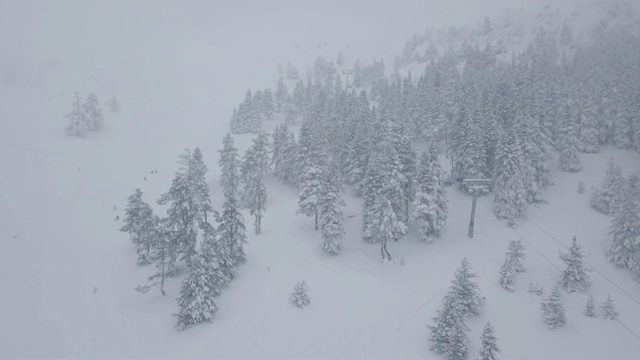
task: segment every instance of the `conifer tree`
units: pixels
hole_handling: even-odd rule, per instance
[[[584,312],[584,315],[590,317],[595,317],[596,315],[595,310],[594,301],[592,297],[589,297],[589,299],[587,301]]]
[[[472,279],[478,277],[476,274],[471,272],[471,266],[465,257],[462,261],[461,265],[455,272],[455,277],[450,287],[451,294],[458,299],[464,310],[464,314],[478,315],[481,309],[484,305],[484,301],[479,292],[479,285]]]
[[[590,269],[584,267],[583,260],[583,253],[582,246],[578,244],[575,235],[572,240],[572,243],[569,248],[569,253],[561,253],[560,258],[566,265],[562,278],[562,285],[569,293],[578,291],[579,292],[584,292],[591,283],[587,274]]]
[[[208,214],[214,213],[211,203],[208,184],[206,182],[206,175],[208,169],[204,162],[202,154],[199,148],[197,146],[193,152],[190,161],[188,172],[188,174],[191,184],[190,186],[194,194],[199,216],[198,215],[199,224],[208,223]]]
[[[271,165],[273,168],[273,175],[282,183],[288,185],[296,185],[295,163],[294,159],[296,159],[296,145],[294,133],[288,129],[287,124],[280,124],[275,128],[273,137]]]
[[[597,153],[599,150],[599,144],[597,124],[597,115],[595,110],[591,104],[587,104],[582,109],[581,113],[579,141],[580,145],[580,151],[587,153]]]
[[[74,108],[71,113],[67,114],[65,117],[69,120],[69,124],[66,130],[68,135],[73,136],[84,136],[87,129],[88,121],[87,116],[82,107],[80,101],[79,95],[76,91],[75,96]]]
[[[506,290],[512,292],[513,290],[513,281],[517,272],[514,268],[513,262],[506,258],[502,265],[501,265],[499,274],[500,276],[499,281],[501,286]]]
[[[452,153],[453,172],[456,177],[475,178],[487,178],[487,172],[486,159],[482,142],[480,138],[481,133],[478,128],[477,124],[470,119],[467,109],[463,106],[460,110],[453,126]],[[462,190],[467,190],[464,186]]]
[[[296,214],[303,214],[310,217],[314,217],[315,221],[315,229],[318,230],[318,214],[319,206],[322,190],[322,180],[323,174],[322,169],[314,167],[309,167],[305,169],[305,173],[303,177],[301,190],[299,194],[298,209],[296,210]]]
[[[467,333],[469,329],[465,322],[465,317],[466,311],[464,306],[457,297],[448,292],[444,299],[443,309],[437,311],[437,315],[433,318],[434,325],[429,325],[431,346],[430,349],[450,360],[466,359],[468,351],[467,348],[468,338]]]
[[[157,203],[161,205],[171,204],[167,210],[167,226],[169,226],[172,238],[170,242],[170,256],[175,257],[181,256],[181,260],[185,260],[190,268],[192,258],[195,254],[199,227],[208,222],[207,214],[212,213],[216,216],[212,208],[205,177],[207,170],[200,151],[197,147],[193,152],[187,149],[180,155],[179,170],[176,174],[168,193],[162,194]]]
[[[197,231],[199,223],[199,206],[197,197],[192,185],[188,169],[184,169],[191,161],[191,153],[188,149],[181,156],[182,171],[177,172],[167,193],[161,195],[158,201],[159,205],[171,204],[167,210],[167,215],[166,224],[169,228],[168,234],[170,235],[169,246],[169,254],[173,263],[179,255],[181,260],[185,260],[188,267],[191,266],[191,259],[196,254]]]
[[[166,277],[175,271],[175,262],[171,245],[172,237],[170,228],[167,225],[167,219],[161,219],[156,216],[153,222],[156,226],[152,231],[152,235],[154,239],[154,245],[152,249],[151,261],[156,263],[156,273],[148,278],[149,284],[143,286],[139,285],[135,290],[141,293],[147,293],[152,287],[159,287],[162,295],[166,295],[164,289],[164,285]]]
[[[224,273],[221,268],[220,260],[217,253],[213,228],[205,225],[205,236],[202,244],[201,251],[196,258],[188,276],[182,281],[181,294],[177,301],[180,308],[180,312],[174,315],[178,318],[176,329],[180,331],[205,321],[212,321],[217,308],[214,297],[220,294],[221,287],[229,280]]]
[[[104,124],[104,118],[99,103],[94,93],[90,93],[85,101],[83,105],[83,110],[86,115],[87,127],[88,131],[98,131],[102,129]]]
[[[221,171],[220,182],[224,192],[230,192],[232,195],[237,196],[240,183],[239,174],[239,157],[238,150],[234,145],[234,140],[230,133],[227,133],[223,139],[223,148],[218,151],[220,155],[218,163]]]
[[[275,109],[274,103],[273,94],[270,88],[268,88],[263,91],[262,100],[262,113],[264,117],[268,120],[271,120],[273,116]]]
[[[522,151],[522,160],[524,161],[523,174],[523,178],[527,192],[527,201],[533,202],[537,202],[541,201],[540,195],[542,190],[550,184],[550,161],[551,157],[550,150],[549,141],[543,129],[538,121],[531,116],[524,116],[523,123],[523,130],[521,131]]]
[[[607,164],[606,174],[600,189],[593,191],[591,199],[591,206],[595,209],[606,214],[613,214],[616,206],[620,203],[626,185],[623,173],[622,167],[614,162],[613,158],[610,158]]]
[[[226,191],[224,195],[225,199],[222,208],[222,212],[219,218],[217,230],[218,238],[217,245],[220,264],[223,271],[227,278],[231,279],[235,277],[237,272],[237,266],[247,261],[243,246],[246,242],[246,230],[243,215],[238,211],[236,200],[232,192]]]
[[[497,345],[497,339],[494,333],[494,327],[491,323],[487,322],[484,327],[481,337],[481,347],[478,356],[477,360],[497,360],[498,358],[497,354],[501,352],[500,351]]]
[[[277,84],[275,95],[275,111],[279,113],[283,111],[284,107],[284,105],[287,101],[288,95],[288,91],[285,83],[283,78],[279,77]]]
[[[245,153],[241,170],[241,176],[243,187],[243,192],[242,192],[244,203],[249,209],[250,214],[255,217],[254,228],[256,234],[260,234],[261,224],[261,220],[265,209],[267,198],[267,192],[264,177],[267,173],[269,169],[269,161],[268,150],[269,142],[267,133],[260,133],[253,141],[252,145]]]
[[[290,302],[295,306],[302,309],[303,308],[310,303],[310,298],[308,294],[309,289],[307,283],[304,281],[299,281],[294,287],[294,291],[290,295]]]
[[[560,167],[563,171],[572,172],[576,172],[582,170],[582,166],[578,151],[578,137],[575,122],[576,122],[572,113],[572,110],[569,105],[564,105],[563,109],[558,138],[559,158]]]
[[[511,240],[508,245],[508,251],[506,254],[508,260],[513,263],[514,270],[518,272],[524,272],[525,270],[520,260],[523,259],[527,256],[524,252],[525,247],[521,238],[516,240]]]
[[[136,250],[138,257],[138,265],[150,264],[149,256],[154,240],[154,229],[157,225],[155,222],[155,217],[151,208],[142,198],[143,193],[138,187],[133,194],[129,196],[123,220],[125,224],[120,229],[120,231],[129,233],[131,241],[136,245]]]
[[[443,184],[445,175],[438,160],[436,147],[431,145],[428,152],[422,152],[417,170],[416,184],[417,190],[415,196],[413,218],[421,224],[420,239],[427,242],[439,237],[446,224],[448,208],[448,201],[445,195],[445,189]]]
[[[322,182],[323,172],[327,165],[326,155],[319,144],[318,134],[314,133],[309,122],[301,126],[296,158],[299,177],[298,183],[300,187],[298,206],[296,214],[303,214],[310,217],[314,217],[315,229],[318,230],[318,206],[322,190]]]
[[[555,329],[564,326],[566,323],[566,319],[565,310],[562,301],[560,290],[559,286],[554,286],[549,297],[543,300],[541,304],[541,309],[543,313],[543,318],[546,325],[551,329]]]
[[[324,251],[333,254],[338,254],[340,250],[340,244],[345,235],[344,224],[343,226],[344,219],[341,207],[345,205],[340,195],[343,191],[338,174],[338,172],[335,166],[331,166],[323,173],[321,191],[318,206],[322,236],[322,247]]]
[[[607,298],[603,304],[602,303],[602,308],[603,316],[605,319],[612,320],[616,320],[619,314],[616,309],[615,305],[612,298],[611,297],[609,293],[607,297]]]
[[[507,220],[509,225],[513,225],[516,218],[525,213],[528,207],[526,191],[521,162],[521,152],[514,129],[510,127],[501,132],[496,151],[495,172],[495,187],[494,185],[495,197],[496,213],[499,218]]]
[[[402,191],[402,199],[404,211],[402,213],[402,221],[409,222],[409,206],[414,199],[416,190],[415,188],[414,179],[416,175],[416,149],[411,139],[402,125],[396,122],[395,121],[390,130],[391,140],[398,156],[400,167],[400,172],[403,176],[401,185]]]
[[[611,237],[611,244],[607,252],[609,260],[620,267],[627,268],[632,268],[634,264],[634,258],[639,251],[640,245],[640,205],[638,202],[638,194],[628,181],[622,188],[620,204],[614,209],[614,216],[610,223],[609,234]]]

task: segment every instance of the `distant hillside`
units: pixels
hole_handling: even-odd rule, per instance
[[[450,51],[456,52],[467,46],[479,46],[482,50],[489,45],[500,58],[508,60],[512,54],[524,51],[541,31],[556,38],[559,53],[571,54],[579,46],[588,46],[601,34],[619,27],[623,28],[632,34],[640,34],[640,19],[638,15],[637,4],[624,0],[596,0],[587,2],[583,1],[561,7],[555,5],[542,5],[539,11],[511,8],[507,8],[496,18],[486,18],[475,26],[453,27],[446,29],[437,29],[429,28],[422,34],[417,34],[408,40],[401,55],[394,60],[394,70],[402,69],[420,73],[422,68],[421,64]]]

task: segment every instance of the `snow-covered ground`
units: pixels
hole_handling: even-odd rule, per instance
[[[234,2],[138,2],[32,1],[0,4],[0,36],[2,48],[0,88],[0,228],[0,358],[49,357],[243,357],[438,358],[429,349],[427,328],[462,258],[467,257],[480,277],[479,284],[488,304],[481,315],[470,320],[473,354],[484,322],[494,322],[504,358],[638,358],[640,341],[619,323],[582,316],[586,295],[565,295],[569,326],[550,332],[542,322],[539,306],[541,298],[527,293],[528,280],[539,281],[547,292],[558,278],[558,252],[575,234],[586,249],[588,262],[608,278],[593,272],[591,293],[601,302],[611,292],[626,327],[640,335],[640,305],[619,289],[640,300],[640,288],[629,275],[606,261],[608,217],[589,209],[588,194],[577,194],[577,182],[584,179],[587,189],[603,180],[606,161],[613,155],[628,174],[640,168],[640,154],[606,148],[599,154],[583,156],[584,170],[576,174],[553,172],[554,185],[543,194],[547,202],[531,208],[515,232],[493,217],[489,196],[478,203],[475,238],[466,237],[471,198],[449,189],[450,215],[444,239],[428,245],[417,241],[417,229],[388,248],[397,263],[379,263],[379,247],[361,241],[360,203],[348,189],[346,215],[347,238],[339,257],[327,256],[319,249],[320,237],[311,219],[295,215],[297,192],[268,179],[269,199],[261,236],[249,235],[248,262],[217,301],[219,308],[215,321],[178,334],[174,329],[179,279],[170,279],[165,298],[156,291],[143,295],[133,291],[153,270],[135,265],[135,252],[126,235],[118,231],[126,197],[138,186],[151,204],[169,187],[182,148],[199,146],[209,167],[209,182],[215,207],[219,209],[222,198],[218,184],[217,154],[233,108],[241,101],[247,88],[274,86],[276,63],[291,60],[303,70],[320,53],[334,60],[340,50],[349,61],[383,56],[387,59],[400,52],[407,36],[424,29],[426,21],[455,21],[491,13],[485,2],[471,1],[465,9],[409,0],[401,2],[328,1]],[[116,94],[123,111],[106,114],[106,130],[81,140],[64,135],[65,115],[70,111],[73,93],[94,91],[102,102]],[[527,247],[526,272],[518,276],[515,294],[501,290],[496,278],[508,241],[522,236],[541,253]],[[286,300],[297,280],[308,281],[312,304],[300,311]],[[251,136],[236,136],[237,145],[245,149]]]

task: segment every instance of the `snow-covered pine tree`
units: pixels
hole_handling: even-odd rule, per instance
[[[487,322],[484,327],[481,337],[481,347],[477,359],[480,360],[497,360],[498,358],[497,354],[500,353],[499,347],[497,345],[497,337],[495,336],[495,332],[494,327],[491,323]]]
[[[288,185],[296,185],[297,174],[295,173],[296,163],[295,163],[297,147],[293,131],[289,130],[286,124],[281,124],[276,127],[273,137],[271,166],[273,167],[273,175],[282,183]]]
[[[450,287],[451,294],[458,299],[464,310],[464,314],[478,315],[484,305],[484,301],[479,292],[479,285],[472,279],[478,277],[478,275],[471,272],[471,265],[465,257],[462,261],[461,265],[455,272],[455,277]]]
[[[76,91],[75,96],[75,100],[73,109],[70,113],[65,116],[69,121],[69,125],[66,129],[68,135],[73,136],[83,136],[87,129],[88,121],[86,113],[84,112],[80,102],[79,94]]]
[[[87,119],[87,129],[90,131],[98,131],[102,129],[104,125],[104,119],[100,105],[97,98],[95,94],[90,93],[85,101],[83,105],[83,111],[85,112]]]
[[[413,217],[416,221],[421,222],[420,239],[427,242],[439,237],[446,224],[448,209],[448,202],[445,189],[443,185],[445,174],[441,167],[439,162],[435,145],[431,145],[428,151],[421,154],[417,170],[416,183],[417,190],[413,204],[414,208]]]
[[[344,221],[344,217],[341,208],[345,204],[340,195],[344,191],[341,184],[337,168],[334,166],[330,166],[323,172],[321,190],[318,206],[318,210],[320,219],[320,227],[322,235],[322,247],[324,251],[333,254],[338,254],[340,250],[340,244],[345,236]]]
[[[496,152],[496,158],[494,167],[495,175],[495,186],[494,184],[496,213],[499,218],[506,220],[510,226],[514,225],[517,218],[526,212],[528,207],[527,198],[527,192],[523,175],[522,156],[519,143],[513,126],[508,126],[500,132]]]
[[[638,195],[636,191],[629,181],[622,186],[621,197],[619,205],[614,208],[614,215],[609,228],[609,234],[611,237],[611,244],[607,252],[609,260],[614,263],[619,267],[632,268],[634,264],[634,258],[640,250],[640,205],[638,202]]]
[[[292,304],[297,307],[302,309],[303,308],[310,303],[310,298],[308,294],[309,290],[308,286],[306,282],[301,280],[294,287],[294,291],[290,295],[289,299]]]
[[[551,157],[550,150],[549,141],[545,134],[543,129],[538,121],[531,116],[524,116],[521,132],[522,150],[524,165],[524,175],[525,186],[527,190],[527,201],[533,202],[537,202],[541,201],[540,195],[542,190],[548,186],[550,182],[550,161]]]
[[[512,292],[513,290],[513,281],[517,272],[514,268],[514,263],[510,259],[506,258],[500,268],[499,274],[500,276],[499,281],[501,286],[506,290]]]
[[[242,127],[243,127],[242,121],[239,114],[240,113],[239,109],[244,106],[242,103],[237,107],[239,108],[234,108],[230,119],[230,124],[229,128],[231,132],[235,134],[242,133],[243,131]]]
[[[466,107],[461,107],[457,115],[452,132],[453,136],[452,141],[452,156],[453,172],[457,178],[459,176],[467,178],[487,178],[487,167],[485,153],[478,125],[470,119],[468,112]],[[467,190],[463,185],[462,189]]]
[[[193,174],[189,171],[193,164],[191,151],[187,148],[180,157],[180,171],[176,172],[170,188],[168,192],[161,195],[157,202],[160,205],[170,204],[167,213],[166,225],[168,226],[171,238],[169,243],[170,255],[175,261],[175,257],[181,256],[180,260],[185,260],[188,267],[190,267],[192,258],[196,253],[197,231],[198,226],[201,222],[201,218],[199,198],[193,186]]]
[[[411,138],[406,132],[405,128],[399,122],[394,122],[390,128],[391,141],[397,153],[400,166],[400,171],[403,176],[401,185],[402,189],[402,197],[404,210],[401,215],[404,222],[408,224],[409,218],[409,206],[414,199],[416,191],[414,181],[416,174],[416,150]]]
[[[261,220],[265,209],[267,198],[267,192],[264,177],[269,170],[269,156],[268,152],[269,144],[268,134],[264,133],[260,133],[253,141],[252,145],[245,153],[241,170],[241,180],[242,178],[244,204],[248,207],[250,214],[255,217],[254,228],[256,234],[260,234],[261,224]]]
[[[271,120],[273,116],[275,109],[274,103],[273,94],[270,88],[266,88],[263,92],[262,97],[262,114],[267,120]]]
[[[607,164],[607,168],[604,179],[601,185],[600,189],[593,191],[591,198],[591,206],[595,209],[606,214],[613,214],[616,206],[620,203],[626,185],[622,168],[620,165],[616,164],[612,157],[610,158]]]
[[[298,206],[296,214],[303,214],[310,217],[314,217],[315,221],[315,229],[318,230],[318,206],[322,189],[322,182],[323,172],[326,168],[327,164],[326,156],[319,143],[318,135],[313,133],[310,123],[307,122],[301,127],[298,145],[298,150],[296,158],[299,178],[298,183],[300,187]]]
[[[506,252],[506,256],[509,261],[513,263],[514,269],[518,272],[524,272],[525,270],[522,264],[521,259],[525,259],[526,255],[524,252],[525,247],[521,238],[516,240],[510,240],[508,247],[508,252]]]
[[[581,109],[580,118],[580,134],[579,132],[580,151],[587,153],[595,153],[599,152],[599,146],[597,116],[596,110],[594,108],[593,104],[587,104]]]
[[[586,269],[583,263],[583,253],[582,246],[577,243],[576,235],[572,238],[572,243],[569,248],[569,253],[561,253],[560,257],[563,262],[565,262],[566,266],[562,276],[562,285],[569,293],[574,292],[584,292],[591,283],[587,272],[591,270],[587,268]]]
[[[561,123],[558,136],[559,159],[560,167],[563,171],[572,172],[576,172],[582,170],[578,149],[579,142],[576,127],[576,121],[570,105],[569,104],[565,104],[561,113]]]
[[[141,293],[147,293],[151,288],[159,286],[162,296],[166,295],[164,289],[164,285],[166,277],[175,271],[175,257],[172,253],[172,249],[171,242],[173,238],[171,235],[171,231],[167,223],[167,219],[161,219],[156,216],[153,222],[157,225],[152,231],[152,235],[155,240],[152,249],[151,261],[156,263],[156,273],[148,278],[149,284],[143,286],[139,285],[135,290]]]
[[[579,194],[584,194],[585,190],[585,185],[582,179],[578,182],[578,186],[577,191]]]
[[[177,300],[180,310],[178,314],[174,314],[178,319],[176,330],[181,331],[205,321],[211,321],[217,309],[214,297],[220,294],[221,287],[229,281],[221,267],[221,262],[217,252],[215,237],[213,233],[213,228],[208,224],[204,224],[205,236],[201,247],[201,251],[196,258],[188,276],[182,281],[181,294]]]
[[[543,318],[546,325],[551,329],[555,329],[564,326],[566,322],[566,318],[565,311],[562,301],[562,297],[560,292],[560,288],[556,285],[552,290],[549,297],[541,302],[541,310],[543,313]]]
[[[364,237],[375,243],[380,242],[382,259],[387,258],[390,262],[391,256],[387,249],[387,245],[388,241],[398,239],[407,233],[407,227],[397,216],[390,201],[384,191],[375,200],[372,207],[369,211],[364,231]]]
[[[277,84],[275,95],[275,111],[279,113],[282,112],[287,101],[288,96],[289,96],[287,88],[285,83],[283,77],[279,77]]]
[[[229,192],[234,196],[238,196],[238,191],[240,179],[239,178],[239,155],[238,150],[234,145],[234,141],[231,133],[227,133],[223,139],[223,148],[218,151],[220,155],[218,162],[221,171],[220,180],[223,190],[223,192]]]
[[[195,200],[199,215],[198,216],[199,224],[208,223],[208,214],[213,213],[215,218],[217,216],[216,212],[212,208],[208,185],[206,182],[206,175],[208,169],[204,162],[202,154],[199,148],[197,146],[193,152],[190,161],[189,168],[189,172],[188,172],[191,184],[190,186],[195,196]]]
[[[437,311],[437,315],[433,318],[434,325],[428,325],[430,332],[430,339],[431,345],[430,349],[439,354],[444,355],[445,359],[453,360],[466,359],[468,338],[467,333],[469,329],[465,322],[465,317],[466,311],[464,306],[457,297],[450,293],[445,296],[443,303],[443,309]]]
[[[614,302],[609,293],[604,303],[602,305],[602,310],[604,319],[612,320],[616,320],[619,314],[617,310],[616,309]]]
[[[128,197],[128,202],[125,209],[124,224],[120,229],[120,231],[129,233],[131,241],[135,244],[138,257],[138,265],[144,265],[150,263],[149,255],[154,241],[154,229],[157,225],[155,222],[156,219],[151,208],[142,198],[143,193],[138,187],[133,194]]]
[[[231,279],[235,277],[237,272],[237,266],[246,261],[246,255],[243,248],[243,244],[246,243],[246,230],[243,216],[238,209],[236,200],[232,192],[226,191],[224,195],[225,199],[222,208],[222,212],[218,221],[217,233],[218,237],[217,246],[217,252],[220,259],[220,264],[223,271],[226,276]]]
[[[584,315],[590,317],[595,317],[596,315],[595,310],[594,301],[592,297],[589,297],[589,299],[587,301],[584,312]]]

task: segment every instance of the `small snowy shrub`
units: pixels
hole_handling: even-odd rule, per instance
[[[586,304],[585,310],[584,311],[584,315],[590,317],[595,317],[596,315],[595,311],[594,302],[593,298],[589,298]]]
[[[530,294],[534,294],[538,296],[541,296],[543,293],[543,289],[539,284],[537,281],[535,285],[530,280],[529,283],[528,291]]]
[[[579,194],[584,194],[585,192],[585,186],[583,181],[581,179],[578,184],[578,188],[577,190]]]
[[[299,281],[295,286],[293,291],[290,295],[290,301],[293,305],[297,307],[302,308],[310,303],[310,298],[308,294],[309,289],[307,283],[304,281]]]
[[[610,295],[609,293],[606,300],[602,305],[603,317],[610,320],[615,320],[619,314],[616,309],[613,300]]]
[[[545,324],[551,329],[555,329],[564,326],[566,323],[566,317],[559,286],[555,286],[552,290],[550,296],[546,299],[541,302],[541,311],[543,312],[543,316]]]

